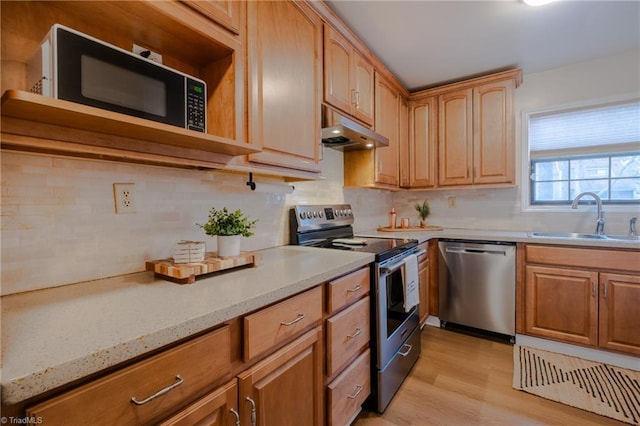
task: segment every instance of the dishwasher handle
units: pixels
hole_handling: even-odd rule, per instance
[[[508,251],[504,250],[492,250],[474,249],[470,248],[450,247],[446,247],[445,250],[447,253],[466,254],[476,254],[497,255],[506,256]]]

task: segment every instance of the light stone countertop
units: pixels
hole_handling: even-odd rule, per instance
[[[5,296],[1,298],[2,337],[1,390],[2,404],[13,404],[123,362],[305,290],[373,262],[373,254],[295,246],[285,246],[260,251],[262,258],[257,267],[225,272],[189,285],[180,285],[156,278],[150,271],[48,289]]]
[[[354,233],[358,236],[365,237],[394,238],[415,239],[422,243],[434,238],[444,238],[468,240],[485,241],[518,242],[542,244],[583,246],[584,247],[611,248],[619,248],[640,250],[640,241],[604,239],[583,239],[539,237],[531,237],[528,232],[489,230],[479,230],[455,228],[445,228],[436,232],[427,230],[423,231],[418,230],[389,232],[385,231],[367,230]]]

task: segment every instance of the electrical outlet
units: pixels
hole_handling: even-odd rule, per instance
[[[154,62],[161,64],[163,63],[161,54],[154,52],[142,46],[136,45],[138,44],[133,44],[132,51],[134,53]],[[141,54],[144,52],[149,52],[147,56]]]
[[[136,208],[135,185],[132,183],[114,183],[113,186],[114,190],[114,194],[115,208],[117,214],[132,213],[136,213]]]

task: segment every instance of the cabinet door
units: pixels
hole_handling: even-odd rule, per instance
[[[430,275],[428,252],[418,258],[419,293],[419,301],[420,299],[419,308],[420,324],[423,324],[427,320],[429,313],[429,273]],[[427,243],[423,243],[420,248],[428,250]]]
[[[474,152],[473,181],[478,184],[493,183],[514,183],[514,140],[512,100],[515,83],[512,79],[500,82],[488,84],[473,89],[473,130]]]
[[[236,0],[181,0],[186,4],[193,8],[214,21],[230,30],[236,34],[240,34],[242,3]]]
[[[399,150],[398,146],[399,134],[398,118],[399,114],[399,95],[395,88],[383,78],[376,74],[375,78],[376,82],[375,89],[375,115],[376,131],[389,139],[389,147],[375,148],[375,162],[376,166],[375,175],[375,179],[376,183],[385,184],[398,187],[399,183]]]
[[[439,118],[438,127],[439,138],[438,147],[439,152],[438,185],[450,185],[471,184],[473,180],[471,168],[473,163],[473,120],[472,89],[464,89],[440,95],[439,99],[438,114]]]
[[[354,116],[369,125],[373,125],[374,121],[374,67],[361,55],[357,51],[353,50],[352,55],[353,60],[352,73],[353,90],[355,91],[355,105]]]
[[[597,291],[598,272],[550,267],[526,266],[525,297],[525,329],[528,334],[570,342],[594,346],[597,345],[597,314]]]
[[[355,101],[355,89],[352,91],[354,85],[351,81],[352,48],[347,40],[329,26],[325,24],[324,29],[324,93],[325,101],[338,108],[348,113],[352,113],[352,107]]]
[[[217,389],[179,412],[170,418],[159,424],[159,426],[232,426],[236,424],[238,410],[237,401],[238,400],[236,378],[225,385]]]
[[[640,276],[625,275],[602,273],[600,277],[599,334],[599,347],[640,355]]]
[[[405,188],[410,188],[411,165],[410,167],[412,157],[411,156],[409,122],[409,106],[408,101],[401,97],[400,101],[399,118],[399,186]]]
[[[289,1],[247,1],[248,55],[249,83],[249,140],[262,147],[262,152],[249,156],[249,161],[288,168],[315,172],[320,171],[319,157],[320,153],[320,121],[322,61],[322,21],[308,5]]]
[[[257,424],[263,426],[310,425],[321,426],[324,422],[322,383],[322,327],[317,327],[249,369],[238,376],[240,391],[239,396],[242,424],[249,426],[252,415],[256,418]]]
[[[410,167],[410,187],[415,188],[432,187],[436,185],[437,131],[437,97],[430,97],[416,102],[411,105],[410,112],[410,137],[409,148]]]

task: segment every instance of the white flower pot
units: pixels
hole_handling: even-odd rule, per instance
[[[217,253],[219,257],[232,257],[240,255],[240,243],[242,236],[240,235],[235,235],[229,236],[217,235],[217,247],[218,251]]]

